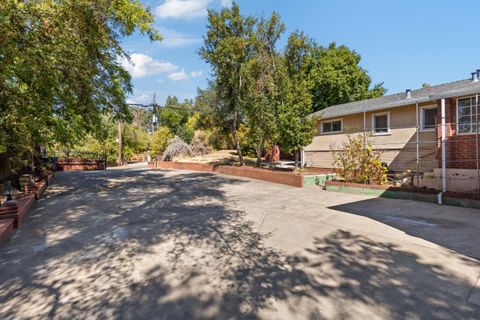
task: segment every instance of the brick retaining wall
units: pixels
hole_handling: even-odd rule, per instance
[[[53,174],[49,174],[45,180],[37,182],[35,187],[30,190],[22,197],[16,200],[16,204],[12,206],[0,206],[0,243],[7,240],[16,228],[19,228],[23,220],[35,202],[37,200],[41,197],[47,186],[51,184],[53,178]]]
[[[67,159],[60,159],[57,164],[57,171],[85,171],[100,170],[104,170],[104,161],[100,160],[93,160],[77,158],[69,158]]]
[[[283,184],[296,187],[303,187],[303,176],[291,173],[248,167],[239,167],[224,165],[214,165],[198,163],[182,162],[170,162],[156,161],[148,164],[150,168],[186,170],[223,174],[241,177],[245,177],[260,180]]]

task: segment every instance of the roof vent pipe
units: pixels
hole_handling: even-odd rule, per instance
[[[479,81],[478,72],[479,71],[471,73],[472,77],[472,82],[477,82]]]
[[[411,93],[411,89],[407,89],[406,91],[406,95],[405,98],[407,99],[411,99],[412,97]]]

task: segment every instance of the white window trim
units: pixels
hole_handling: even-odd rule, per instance
[[[426,110],[437,109],[438,112],[438,106],[436,105],[429,105],[427,106],[422,106],[419,111],[420,113],[419,119],[420,119],[419,131],[422,132],[433,132],[437,129],[435,128],[424,128],[424,111]]]
[[[372,133],[374,136],[391,135],[391,112],[389,111],[390,112],[385,112],[372,114],[371,118],[372,124]],[[383,116],[386,115],[387,117],[387,132],[376,132],[375,123],[375,117],[378,116]]]
[[[343,133],[343,128],[344,130],[343,123],[343,118],[340,118],[336,119],[331,119],[323,121],[321,121],[320,127],[320,131],[322,135],[326,135],[335,134]],[[323,124],[326,123],[330,123],[335,122],[339,121],[340,121],[341,125],[341,130],[339,131],[323,132]]]
[[[475,95],[471,95],[471,96],[460,97],[456,99],[456,135],[475,135],[478,133],[474,132],[460,133],[459,130],[459,100],[468,99],[475,99],[476,97]],[[480,101],[480,95],[479,97],[479,103]],[[478,117],[480,123],[480,116],[479,118]]]

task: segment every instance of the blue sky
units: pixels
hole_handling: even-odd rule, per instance
[[[242,12],[255,16],[270,15],[273,10],[279,13],[287,28],[287,32],[279,45],[283,48],[287,35],[295,30],[302,30],[321,44],[326,45],[333,41],[339,44],[344,44],[362,55],[361,66],[368,71],[374,83],[383,82],[389,93],[395,93],[410,88],[415,89],[425,82],[434,85],[467,78],[471,72],[480,67],[480,44],[478,28],[480,9],[480,1],[475,0],[313,0],[238,0]],[[155,13],[156,25],[164,37],[164,42],[150,43],[147,38],[137,35],[124,39],[124,46],[131,55],[135,65],[126,65],[133,76],[134,93],[129,102],[151,103],[153,92],[157,93],[157,102],[163,103],[168,95],[175,95],[182,99],[195,97],[197,88],[206,88],[210,68],[197,56],[197,51],[202,45],[202,37],[207,29],[206,9],[228,6],[230,0],[142,0]]]

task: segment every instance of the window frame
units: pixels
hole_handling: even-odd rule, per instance
[[[427,106],[421,106],[419,111],[420,113],[419,119],[420,119],[419,131],[422,132],[432,132],[436,131],[436,127],[434,128],[425,128],[424,119],[425,119],[425,115],[424,111],[427,110],[429,110],[436,109],[438,114],[438,106],[436,105],[429,105]]]
[[[390,111],[386,112],[376,113],[371,115],[372,127],[372,133],[374,136],[391,135],[391,112]],[[376,116],[387,116],[387,132],[376,132],[375,119]]]
[[[329,120],[321,121],[320,126],[320,131],[321,135],[326,135],[343,133],[344,126],[343,125],[343,118],[336,118],[338,119],[333,119]],[[336,121],[340,121],[341,128],[340,131],[336,131],[324,132],[324,123],[329,123],[338,122]]]
[[[466,96],[457,98],[456,101],[456,120],[455,118],[456,126],[456,134],[459,135],[475,135],[477,134],[476,130],[475,132],[460,132],[459,129],[460,122],[459,121],[459,101],[462,100],[469,99],[473,99],[473,103],[474,101],[475,103],[476,95],[469,95],[471,96]],[[470,128],[472,128],[473,123],[471,120],[470,124]],[[478,121],[480,124],[480,116],[479,114]],[[473,108],[474,104],[472,104],[469,108]],[[478,107],[477,114],[480,109]],[[479,105],[480,103],[480,96],[479,98]],[[479,131],[480,133],[480,128]]]

